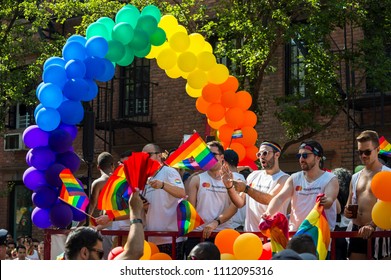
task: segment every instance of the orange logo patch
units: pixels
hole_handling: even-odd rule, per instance
[[[296,186],[295,189],[297,191],[301,191],[302,190],[302,186]]]
[[[211,186],[209,183],[205,182],[201,185],[203,186],[201,187],[208,188]]]

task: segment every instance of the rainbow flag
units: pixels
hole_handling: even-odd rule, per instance
[[[202,219],[198,214],[193,206],[189,201],[183,199],[178,203],[177,208],[177,216],[178,232],[179,236],[182,236],[192,231],[196,228],[205,223]]]
[[[285,249],[287,245],[289,239],[288,220],[284,214],[277,212],[273,217],[260,221],[259,228],[262,234],[270,238],[270,241],[272,249],[272,253],[273,255]]]
[[[232,139],[244,138],[243,137],[243,135],[242,130],[235,130],[232,135]]]
[[[127,193],[129,185],[126,179],[123,165],[120,165],[109,178],[108,180],[102,189],[99,195],[98,201],[97,208],[101,210],[106,210],[106,214],[112,219],[115,217],[123,216],[129,213],[128,204],[127,200],[123,197]]]
[[[379,139],[380,145],[380,149],[379,154],[382,155],[389,157],[391,157],[391,144],[386,140],[384,136],[381,136]]]
[[[316,199],[316,203],[314,207],[303,222],[301,224],[295,235],[304,234],[310,235],[314,241],[317,249],[318,258],[321,260],[325,260],[327,258],[328,250],[330,242],[330,231],[328,222],[324,211],[324,207],[320,203],[320,198],[325,194],[319,194]]]
[[[79,183],[73,175],[70,169],[65,169],[58,175],[63,183],[60,194],[59,198],[68,204],[84,212],[85,212],[88,205],[89,201],[88,197],[84,191],[84,189]]]
[[[173,153],[168,158],[165,163],[171,167],[180,168],[184,168],[192,170],[208,170],[214,166],[218,162],[214,155],[210,150],[207,145],[202,139],[198,133],[195,133],[185,142]],[[195,165],[196,162],[198,166]]]

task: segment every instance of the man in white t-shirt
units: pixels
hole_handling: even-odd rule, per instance
[[[148,203],[148,207],[146,215],[145,228],[146,231],[178,231],[177,222],[177,215],[176,210],[179,200],[186,196],[183,183],[180,175],[176,169],[165,165],[162,166],[153,177],[149,179],[145,188],[143,194]],[[158,245],[160,252],[163,252],[172,255],[172,237],[165,237],[151,236],[148,240]],[[162,164],[161,150],[159,146],[151,143],[146,145],[142,150],[150,155],[150,158],[158,161]],[[179,237],[176,241],[177,242],[176,259],[183,259],[183,239]]]

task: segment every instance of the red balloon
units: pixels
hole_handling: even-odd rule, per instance
[[[123,252],[124,250],[125,249],[121,246],[119,246],[114,248],[109,252],[108,259],[109,260],[114,260],[116,256],[117,256]]]
[[[272,254],[271,243],[269,242],[263,244],[263,249],[262,254],[259,259],[260,260],[270,260],[272,256]]]

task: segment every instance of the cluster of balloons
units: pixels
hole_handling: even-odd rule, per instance
[[[35,206],[36,206],[32,212],[32,221],[38,228],[47,228],[51,226],[62,228],[66,228],[73,220],[78,221],[83,221],[86,215],[58,199],[62,185],[59,175],[61,171],[67,168],[74,172],[78,170],[80,166],[80,160],[77,154],[73,152],[72,143],[77,134],[77,126],[61,123],[58,128],[50,132],[43,130],[37,125],[30,126],[23,132],[23,139],[26,146],[30,148],[26,155],[26,161],[29,166],[25,171],[23,175],[23,181],[25,186],[33,192],[32,196],[32,200]]]
[[[155,243],[148,241],[144,240],[144,253],[140,260],[172,260],[171,256],[165,253],[161,253],[159,249]],[[124,250],[123,246],[120,246],[113,248],[110,252],[108,256],[108,260],[114,260],[116,256],[123,252]]]
[[[387,229],[391,229],[391,172],[381,171],[374,176],[371,182],[371,189],[373,193],[378,200],[374,206],[372,210],[372,219],[375,224],[380,228],[385,230]]]

